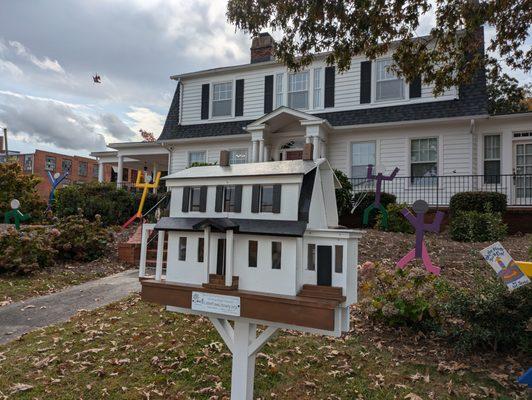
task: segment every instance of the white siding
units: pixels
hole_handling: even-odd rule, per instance
[[[188,167],[188,154],[192,151],[206,151],[206,161],[210,163],[219,163],[219,155],[221,150],[225,150],[248,149],[248,162],[251,158],[251,141],[247,140],[231,141],[230,138],[225,140],[227,141],[198,143],[182,145],[178,145],[174,150],[172,154],[172,164],[170,173],[177,172]]]
[[[442,168],[438,171],[439,175],[470,175],[472,172],[472,168],[471,159],[473,151],[473,144],[472,135],[468,133],[464,134],[459,134],[443,136],[443,143],[439,144],[439,146],[443,146],[443,153]]]

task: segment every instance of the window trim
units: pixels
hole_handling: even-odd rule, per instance
[[[376,103],[399,102],[404,101],[409,99],[409,86],[406,81],[403,77],[397,77],[402,83],[402,97],[393,98],[387,99],[377,99],[377,83],[382,81],[378,79],[378,63],[385,61],[391,61],[393,64],[393,59],[390,57],[384,57],[379,59],[375,59],[372,65],[372,91],[371,95],[372,99],[372,103]],[[381,80],[384,81],[391,81],[392,79]]]
[[[440,164],[442,157],[440,153],[442,149],[441,142],[442,141],[440,136],[423,136],[421,137],[408,137],[408,171],[410,178],[406,183],[406,187],[426,187],[433,188],[440,187],[441,181],[442,180],[438,180],[436,185],[424,184],[416,183],[418,184],[412,182],[412,141],[416,140],[431,139],[437,139],[437,148],[436,155],[437,153],[436,166],[436,176],[439,176],[439,171],[442,169]],[[420,164],[427,163],[429,162],[414,162],[414,164]]]
[[[205,157],[203,162],[206,163],[207,163],[207,159],[208,153],[207,155],[207,150],[188,150],[187,153],[187,167],[190,167],[192,163],[191,162],[191,154],[194,153],[203,153]]]
[[[209,104],[209,119],[215,120],[231,118],[235,118],[235,93],[236,89],[235,78],[230,80],[226,80],[214,81],[210,83]],[[214,99],[214,86],[221,84],[226,84],[231,83],[231,103],[230,114],[221,116],[214,116],[213,113],[214,103],[213,105]],[[245,98],[244,101],[245,104]]]
[[[310,105],[313,101],[311,89],[311,74],[309,68],[301,71],[290,73],[287,74],[287,84],[286,91],[287,95],[286,102],[287,107],[291,108],[295,110],[310,110]],[[290,105],[290,93],[302,93],[305,91],[293,91],[295,92],[290,91],[290,76],[298,75],[301,74],[306,74],[307,78],[307,102],[306,107],[302,108],[295,108]]]

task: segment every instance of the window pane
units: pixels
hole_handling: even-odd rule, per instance
[[[426,139],[413,139],[411,142],[411,162],[436,162],[438,158],[438,147],[437,138],[430,138]]]
[[[232,114],[232,82],[213,84],[213,94],[212,115],[213,117],[220,116],[227,116]]]
[[[197,261],[200,262],[204,262],[204,238],[199,238],[198,241],[198,246]]]
[[[283,80],[284,74],[281,73],[276,75],[276,106],[279,107],[284,105],[283,86]]]
[[[313,106],[314,108],[318,108],[321,107],[321,68],[318,68],[314,69],[314,87]]]
[[[496,160],[492,160],[494,161],[485,161],[484,164],[484,183],[487,184],[499,184],[500,182],[500,161]]]
[[[212,115],[213,117],[220,116],[229,116],[232,114],[231,109],[232,105],[232,101],[230,100],[225,100],[221,101],[213,101],[213,108]]]
[[[392,65],[392,60],[377,60],[376,95],[376,99],[381,100],[402,99],[404,96],[404,84],[403,79],[399,77],[392,71],[387,68]]]
[[[70,160],[62,160],[61,167],[63,172],[71,172],[72,165],[72,161]]]
[[[248,263],[249,267],[257,268],[257,262],[258,242],[256,241],[250,240],[248,246]]]
[[[418,185],[426,185],[431,186],[436,185],[437,181],[434,177],[437,176],[437,163],[418,163],[416,164],[411,164],[411,180],[413,184]]]
[[[308,92],[306,91],[304,92],[299,92],[289,93],[288,98],[288,105],[290,108],[297,109],[303,109],[308,108]]]
[[[179,244],[178,259],[181,261],[185,261],[186,259],[186,250],[187,238],[185,237],[180,237],[179,240]]]
[[[271,186],[261,186],[261,200],[260,205],[261,203],[260,211],[263,212],[272,212],[273,202],[273,186],[269,185]]]
[[[343,269],[343,246],[341,245],[335,245],[335,272],[338,273],[342,273]]]
[[[308,244],[307,265],[307,269],[310,270],[315,270],[316,258],[316,245],[314,244]]]
[[[248,151],[246,150],[232,150],[230,151],[229,160],[230,164],[240,164],[247,163]]]
[[[99,165],[95,164],[93,167],[93,177],[98,177],[99,173]]]
[[[203,151],[194,151],[189,153],[189,166],[195,163],[205,163],[206,161],[206,153]]]
[[[200,187],[191,187],[190,190],[190,200],[189,207],[190,211],[200,211],[200,195],[201,191]]]
[[[281,242],[272,242],[272,269],[281,269]]]
[[[46,157],[45,165],[45,169],[47,170],[54,171],[56,167],[56,161],[54,157]]]
[[[234,212],[235,206],[235,186],[225,186],[224,191],[224,212]]]
[[[85,162],[81,162],[79,163],[78,174],[81,176],[87,176],[87,174],[88,164]]]
[[[308,71],[288,75],[288,106],[295,109],[300,108],[308,108]]]
[[[485,160],[496,160],[500,159],[500,135],[490,135],[484,137],[484,156]]]
[[[367,174],[367,166],[370,164],[375,165],[376,161],[376,142],[358,142],[351,144],[352,148],[352,178],[365,178]]]

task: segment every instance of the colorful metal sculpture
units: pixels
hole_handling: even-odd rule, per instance
[[[50,182],[52,186],[51,189],[48,202],[48,206],[47,209],[50,210],[53,203],[55,199],[55,192],[57,188],[63,181],[63,180],[67,178],[69,174],[69,172],[67,172],[61,175],[60,173],[55,173],[54,175],[49,171],[47,171],[47,175]]]
[[[530,390],[532,387],[532,368],[530,368],[517,379],[518,383],[527,385]]]
[[[143,192],[137,213],[124,223],[122,227],[126,228],[137,219],[141,219],[143,214],[142,213],[146,198],[148,194],[149,189],[155,189],[158,187],[161,174],[159,171],[156,176],[155,181],[152,182],[152,178],[150,175],[138,173],[135,185],[136,188],[142,188]],[[141,182],[141,179],[144,175],[144,182]]]
[[[4,223],[9,224],[13,219],[16,230],[20,230],[20,223],[29,219],[30,217],[29,215],[21,213],[19,210],[20,204],[19,200],[13,199],[10,204],[12,210],[5,213],[4,216]]]
[[[370,214],[373,209],[379,209],[381,213],[382,219],[382,226],[387,230],[388,224],[388,214],[386,209],[381,203],[382,181],[392,181],[395,177],[399,171],[399,168],[395,168],[391,175],[385,177],[380,171],[377,175],[373,175],[373,165],[369,164],[367,171],[367,180],[376,180],[375,194],[375,198],[374,203],[370,205],[364,210],[363,219],[363,224],[366,225],[368,224]]]
[[[415,248],[410,251],[397,263],[397,267],[402,269],[411,261],[414,259],[422,259],[425,268],[430,272],[436,275],[440,275],[440,268],[432,264],[424,242],[424,235],[425,231],[435,232],[435,233],[439,232],[441,224],[445,214],[440,211],[437,212],[433,222],[429,224],[425,224],[424,217],[429,208],[428,204],[422,200],[418,200],[413,204],[412,209],[416,214],[415,216],[406,208],[401,211],[403,215],[411,224],[415,228],[416,240]]]

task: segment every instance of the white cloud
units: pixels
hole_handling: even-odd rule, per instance
[[[13,63],[9,61],[0,59],[0,72],[4,72],[16,78],[19,78],[23,76],[23,72],[18,66]]]
[[[66,72],[64,70],[57,60],[52,60],[47,57],[40,59],[29,51],[23,44],[17,41],[9,41],[9,45],[16,51],[17,55],[29,61],[33,64],[39,68],[43,70],[50,70],[59,73],[63,74]]]
[[[133,130],[138,133],[140,129],[147,130],[145,131],[152,132],[157,138],[162,130],[164,124],[165,118],[164,116],[147,108],[143,107],[130,107],[131,111],[126,113],[127,117],[128,117],[133,121],[132,126]]]

